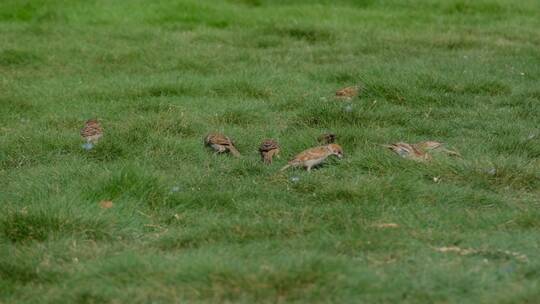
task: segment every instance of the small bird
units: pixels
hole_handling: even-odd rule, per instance
[[[240,156],[239,152],[234,145],[234,142],[228,137],[220,133],[209,133],[204,139],[205,145],[211,147],[216,153],[220,153],[229,152],[236,157]]]
[[[388,148],[400,156],[404,158],[411,159],[417,161],[427,161],[431,159],[431,156],[425,152],[419,149],[413,145],[403,142],[393,143],[395,144],[385,145],[382,146]]]
[[[103,136],[103,130],[101,126],[101,125],[97,119],[90,119],[86,121],[85,126],[81,129],[80,134],[86,141],[86,145],[92,146],[98,143],[99,139]]]
[[[265,139],[261,144],[259,148],[259,150],[262,159],[265,164],[271,164],[273,156],[278,155],[280,151],[280,147],[277,141],[276,141],[272,139]]]
[[[280,170],[283,171],[290,167],[297,167],[301,166],[305,167],[309,172],[312,167],[320,164],[325,161],[328,156],[334,155],[339,158],[343,158],[343,151],[342,147],[337,144],[328,144],[330,145],[321,146],[308,149],[304,151],[299,154],[285,166]]]
[[[318,142],[322,144],[327,145],[335,142],[337,136],[333,133],[324,133],[318,137]]]
[[[360,92],[360,87],[358,86],[350,86],[348,87],[347,87],[337,90],[335,94],[337,98],[349,100],[353,98],[358,96]]]

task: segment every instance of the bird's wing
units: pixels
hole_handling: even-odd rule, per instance
[[[210,144],[225,145],[225,146],[232,145],[232,143],[230,139],[226,136],[219,134],[210,134],[212,135],[208,135],[206,139],[206,142]]]
[[[348,87],[341,89],[337,91],[336,92],[336,96],[342,96],[351,97],[357,94],[357,88],[353,87]]]
[[[415,148],[423,150],[432,150],[437,149],[443,146],[443,143],[435,141],[424,141],[413,145]]]
[[[102,131],[102,129],[100,125],[96,123],[88,123],[90,124],[86,124],[84,128],[80,131],[81,136],[85,137],[97,135],[101,133]]]
[[[326,147],[322,146],[321,147],[317,147],[308,149],[302,152],[296,156],[294,160],[297,161],[303,161],[320,158],[325,156],[327,154],[327,150]]]
[[[397,154],[403,157],[407,157],[409,155],[413,152],[413,147],[410,145],[406,143],[402,142],[397,142],[399,143],[394,143],[389,145],[385,145],[385,146],[393,151]]]

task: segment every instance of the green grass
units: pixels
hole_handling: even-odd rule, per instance
[[[0,0],[0,261],[0,303],[276,303],[537,303],[540,298],[540,3],[534,0],[444,0],[285,1],[253,0],[206,1]],[[310,173],[299,170],[278,173],[289,157],[315,144],[316,137],[324,131],[336,132],[347,156]],[[437,157],[427,164],[401,159],[379,146],[393,141],[441,140],[462,153],[462,158]],[[216,156],[203,148],[202,137],[211,131],[222,131],[234,138],[243,157]],[[107,134],[94,150],[84,152],[78,132],[87,118],[100,117]],[[271,167],[261,164],[256,150],[262,138],[278,138],[283,154]],[[332,97],[336,88],[361,83],[365,89],[349,113]],[[435,249],[453,246],[475,249],[474,254],[442,253]],[[113,200],[112,209],[99,208],[100,200]],[[384,223],[397,223],[399,228],[377,228]],[[524,254],[527,261],[504,252]]]

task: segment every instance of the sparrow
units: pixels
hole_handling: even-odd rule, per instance
[[[393,143],[395,144],[385,145],[382,146],[388,148],[400,156],[404,158],[411,159],[417,161],[427,161],[431,159],[431,156],[425,152],[419,149],[413,145],[403,142]]]
[[[234,142],[228,137],[220,133],[209,133],[204,139],[204,144],[212,148],[216,153],[220,153],[229,152],[236,157],[240,156],[239,152],[234,145]]]
[[[97,119],[90,119],[86,121],[85,126],[81,129],[80,134],[83,138],[84,139],[86,140],[87,144],[92,144],[90,145],[96,144],[103,135],[103,130],[101,126],[101,125]]]
[[[349,100],[359,95],[360,89],[360,87],[358,86],[350,86],[337,90],[335,94],[335,95],[337,98]]]
[[[322,144],[327,145],[333,143],[335,143],[336,137],[337,136],[333,133],[324,133],[318,137],[318,142]]]
[[[308,149],[300,153],[285,166],[280,170],[283,171],[290,167],[297,167],[301,166],[305,167],[309,172],[312,167],[320,164],[325,161],[328,156],[334,155],[339,158],[343,158],[343,151],[342,147],[336,144],[328,144],[330,145],[321,146]]]
[[[280,147],[277,141],[276,141],[272,139],[265,139],[261,144],[259,148],[259,150],[262,159],[265,164],[270,164],[272,163],[272,159],[274,155],[278,155],[280,151]]]

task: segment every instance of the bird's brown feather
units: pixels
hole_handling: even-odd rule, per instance
[[[228,137],[220,133],[209,133],[204,139],[205,145],[212,147],[216,152],[220,153],[228,151],[236,157],[240,156],[240,153],[234,145],[234,142]]]
[[[271,164],[273,156],[277,155],[279,153],[280,149],[280,147],[276,140],[270,139],[265,139],[261,144],[259,148],[259,151],[261,155],[263,162],[267,164]]]
[[[103,135],[103,129],[101,125],[97,119],[91,119],[87,121],[86,122],[83,128],[81,129],[80,134],[85,140],[93,139],[97,142],[97,139]]]
[[[351,87],[347,87],[337,90],[336,92],[336,96],[338,97],[347,98],[351,98],[355,97],[359,95],[360,88],[357,86],[349,86]]]

